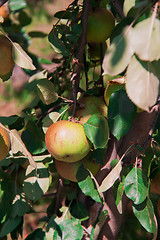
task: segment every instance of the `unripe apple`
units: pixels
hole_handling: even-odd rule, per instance
[[[8,133],[4,128],[0,127],[0,161],[4,159],[8,154],[10,149],[10,137]]]
[[[89,43],[88,46],[89,48],[88,49],[89,57],[91,61],[100,61],[101,57],[103,58],[107,48],[107,46],[106,42],[102,42],[104,43]]]
[[[9,73],[13,69],[14,63],[12,56],[12,45],[10,41],[5,37],[1,35],[0,38],[0,76],[3,76]]]
[[[109,10],[102,8],[96,8],[95,11],[90,12],[88,18],[87,38],[87,42],[91,43],[92,42],[98,43],[106,41],[107,38],[109,38],[115,25],[115,20],[113,15]]]
[[[95,162],[90,160],[89,158],[90,154],[88,154],[85,158],[79,161],[70,163],[68,162],[66,162],[55,160],[55,164],[57,171],[60,175],[62,177],[68,180],[72,181],[77,182],[76,174],[77,174],[78,169],[82,163],[86,169],[87,169],[95,176],[99,169],[100,165],[101,164],[96,164]]]
[[[84,131],[83,126],[79,123],[63,120],[57,122],[52,124],[48,129],[45,136],[46,147],[50,153],[55,159],[66,162],[74,162],[78,161],[86,156],[90,150],[91,146],[91,143],[87,138]]]
[[[77,110],[75,114],[76,117],[80,119],[78,120],[83,124],[94,114],[100,114],[104,116],[105,117],[107,117],[107,113],[108,109],[105,103],[100,97],[92,96],[88,96],[83,98],[79,101],[79,106],[80,106]]]

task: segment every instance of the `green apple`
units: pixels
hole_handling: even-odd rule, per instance
[[[113,15],[109,10],[102,8],[96,8],[94,11],[90,12],[88,18],[87,37],[87,42],[89,43],[93,42],[98,43],[106,41],[107,38],[109,38],[115,25],[115,20]]]
[[[47,131],[45,137],[46,146],[51,155],[56,159],[61,161],[68,162],[75,162],[80,160],[86,156],[89,152],[91,148],[91,143],[87,138],[84,131],[83,127],[80,123],[63,120],[60,120],[50,126]]]
[[[94,96],[87,96],[83,98],[79,101],[79,107],[76,111],[75,115],[79,120],[81,124],[83,124],[94,114],[100,114],[106,117],[107,119],[107,113],[108,109],[105,103],[102,99],[102,98]]]
[[[88,46],[88,52],[90,60],[96,62],[96,61],[100,61],[101,57],[103,58],[104,55],[107,48],[107,46],[106,42],[102,42],[104,43],[89,43]],[[102,52],[102,57],[101,54],[101,50]],[[101,48],[102,46],[102,50]]]

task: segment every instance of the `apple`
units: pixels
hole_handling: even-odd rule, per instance
[[[113,15],[108,9],[100,8],[96,8],[94,11],[90,12],[88,17],[87,36],[87,42],[89,43],[93,42],[98,43],[106,41],[107,38],[109,38],[115,25],[115,20]]]
[[[0,18],[1,16],[4,20],[7,19],[8,15],[9,17],[9,11],[8,2],[4,4],[0,7]]]
[[[7,131],[2,127],[0,127],[0,161],[4,159],[8,154],[10,149],[10,137]]]
[[[67,162],[59,161],[55,159],[55,164],[57,171],[60,175],[62,177],[68,180],[72,181],[77,182],[76,174],[77,174],[78,169],[82,163],[86,169],[87,169],[95,176],[99,169],[100,165],[95,163],[93,159],[92,162],[89,158],[90,156],[90,152],[86,157],[79,161],[75,162],[70,162],[72,163]]]
[[[87,96],[83,98],[79,101],[79,107],[76,111],[75,115],[79,120],[81,124],[83,124],[94,114],[100,114],[107,118],[107,113],[108,109],[105,103],[100,97],[92,96]]]
[[[5,37],[1,35],[0,36],[0,76],[3,76],[7,74],[12,71],[14,64],[14,62],[12,56],[12,45],[10,41]]]
[[[80,123],[68,121],[66,120],[61,120],[54,123],[48,128],[45,136],[45,140],[46,146],[49,152],[55,159],[66,162],[75,162],[80,160],[86,156],[89,152],[91,148],[91,143],[87,138],[84,131],[83,127]]]
[[[103,58],[106,50],[107,49],[107,45],[106,42],[102,42],[104,43],[89,43],[88,45],[88,49],[89,57],[91,61],[100,61],[101,57]],[[101,46],[102,48],[102,57],[101,54]]]

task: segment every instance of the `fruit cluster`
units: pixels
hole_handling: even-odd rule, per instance
[[[102,99],[94,96],[84,97],[79,103],[79,107],[76,112],[76,116],[79,121],[75,122],[65,120],[61,120],[54,123],[47,130],[45,138],[46,146],[51,155],[54,157],[57,170],[62,177],[69,180],[77,182],[77,178],[76,175],[79,168],[81,164],[95,175],[98,170],[100,165],[95,163],[94,159],[91,158],[92,144],[85,134],[83,126],[92,115],[96,113],[107,117],[107,107]]]

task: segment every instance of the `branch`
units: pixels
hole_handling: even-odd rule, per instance
[[[77,94],[79,86],[80,78],[81,69],[82,65],[83,55],[85,48],[86,43],[87,27],[88,20],[89,4],[90,1],[88,0],[84,0],[83,3],[83,7],[81,19],[82,29],[81,38],[80,36],[79,46],[77,52],[76,57],[77,58],[73,59],[73,71],[71,79],[72,83],[72,92],[74,104],[73,111],[73,116],[74,116],[76,108],[77,98]]]

